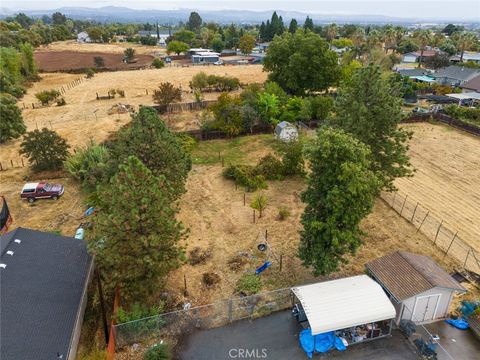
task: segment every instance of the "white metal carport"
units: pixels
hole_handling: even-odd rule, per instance
[[[378,283],[366,275],[360,275],[341,279],[311,284],[292,288],[293,292],[301,303],[311,328],[312,335],[348,328],[356,326],[395,318],[396,312],[394,307],[386,294]]]

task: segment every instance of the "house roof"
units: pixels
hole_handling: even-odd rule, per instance
[[[430,72],[424,69],[400,69],[396,71],[401,75],[407,77],[421,76],[430,74]]]
[[[0,237],[1,253],[1,262],[5,267],[0,268],[1,277],[0,338],[0,352],[2,360],[19,359],[57,359],[57,351],[65,360],[72,349],[72,339],[76,326],[83,321],[81,317],[81,305],[85,295],[88,278],[92,268],[92,259],[87,252],[85,242],[77,239],[23,228],[18,228]]]
[[[379,284],[369,277],[365,275],[360,275],[341,279],[311,284],[292,288],[292,290],[301,303],[307,317],[313,335],[360,325],[394,318],[396,314],[394,307],[385,293]]]
[[[424,50],[423,53],[423,57],[430,57],[435,55],[439,52],[438,51],[432,50]],[[409,55],[418,57],[421,56],[421,51],[414,51],[416,52],[412,52],[404,54],[404,56],[409,56]]]
[[[397,251],[388,255],[376,259],[366,264],[367,268],[384,287],[399,301],[407,299],[436,287],[446,288],[458,291],[465,291],[465,289],[458,283],[429,257],[402,251]]]
[[[475,91],[478,92],[480,92],[480,74],[479,74],[462,85],[461,86],[462,88]]]
[[[469,68],[460,66],[456,66],[452,65],[438,71],[432,75],[436,78],[448,78],[457,80],[462,81],[467,81],[475,77],[480,74],[480,69]]]

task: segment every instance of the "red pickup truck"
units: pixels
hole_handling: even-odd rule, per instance
[[[20,197],[27,200],[32,204],[36,199],[49,198],[56,200],[63,195],[64,191],[64,186],[59,184],[53,184],[42,182],[38,183],[28,183],[24,185],[21,192]]]

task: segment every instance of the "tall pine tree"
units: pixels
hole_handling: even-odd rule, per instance
[[[167,189],[168,185],[164,176],[157,177],[134,156],[130,156],[124,164],[120,165],[118,173],[108,183],[98,187],[96,208],[98,209],[94,222],[92,239],[88,243],[90,251],[96,255],[96,263],[102,272],[108,290],[120,289],[123,299],[128,302],[144,297],[161,288],[162,282],[169,271],[179,264],[179,255],[181,250],[178,246],[178,242],[184,234],[180,223],[175,219],[176,209],[172,206]]]
[[[294,33],[298,30],[298,24],[296,19],[292,18],[289,26],[289,32],[293,34]]]
[[[407,153],[408,147],[408,141],[411,137],[411,133],[397,126],[403,118],[402,103],[399,89],[395,83],[383,79],[379,67],[374,64],[356,71],[351,81],[340,86],[335,106],[335,116],[332,120],[332,124],[341,128],[355,137],[371,148],[371,168],[382,180],[383,187],[390,190],[394,189],[393,182],[395,178],[411,175],[412,171]]]
[[[303,227],[300,240],[299,255],[304,265],[312,268],[315,275],[324,275],[338,270],[339,265],[346,262],[345,256],[354,253],[361,243],[361,231],[359,227],[360,222],[371,210],[381,182],[370,169],[369,152],[368,147],[350,135],[340,130],[324,127],[319,130],[316,139],[307,149],[306,154],[309,161],[311,171],[308,177],[308,187],[302,194],[302,200],[306,205],[301,221]]]

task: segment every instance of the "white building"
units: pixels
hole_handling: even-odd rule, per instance
[[[299,139],[298,138],[298,131],[296,127],[292,124],[288,122],[285,121],[281,121],[275,128],[275,136],[276,138],[286,142]]]
[[[88,43],[92,42],[87,32],[84,31],[77,34],[77,42],[82,43]]]

